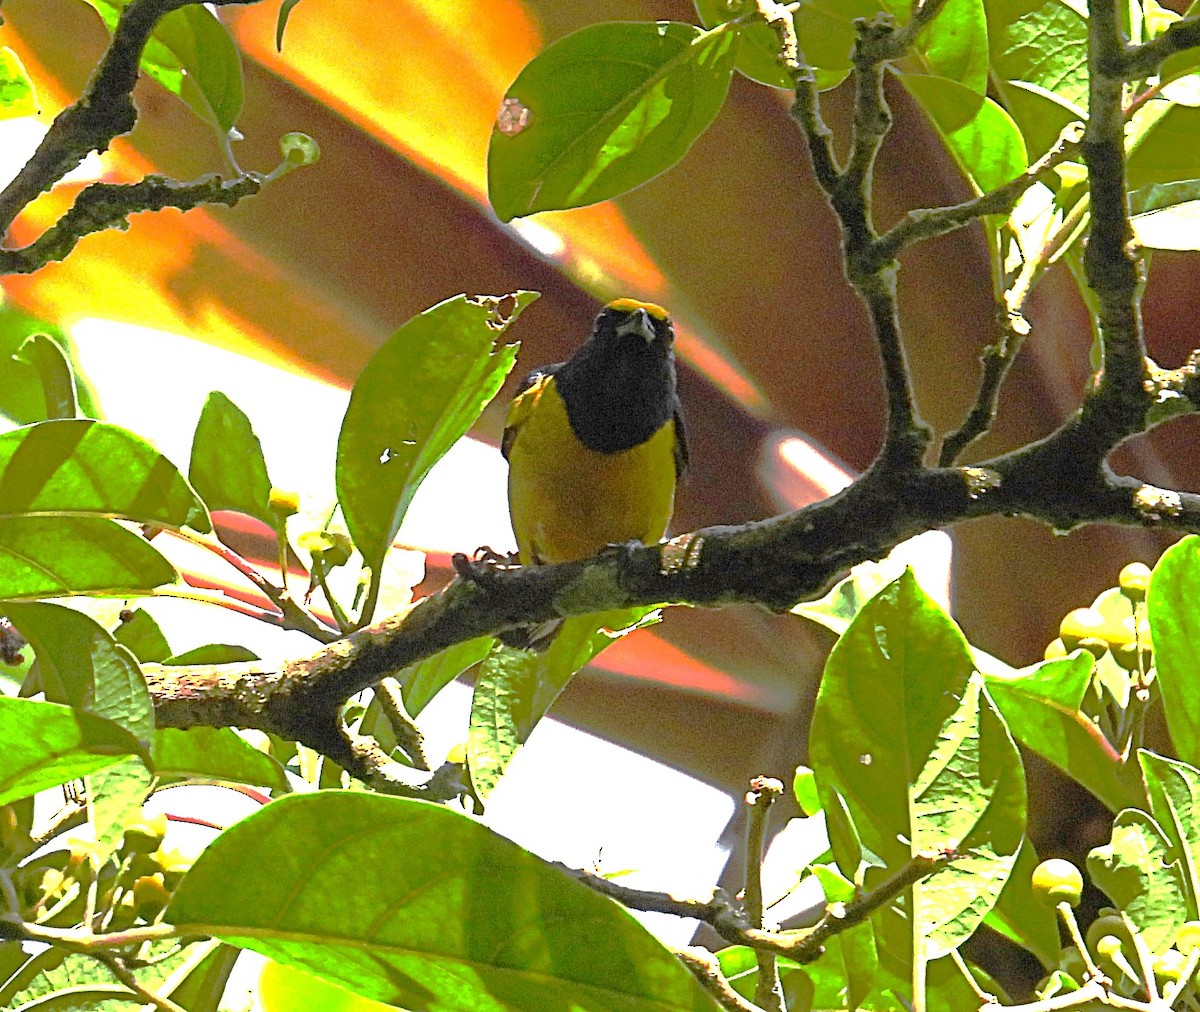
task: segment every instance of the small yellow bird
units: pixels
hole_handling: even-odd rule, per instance
[[[509,502],[511,519],[522,565],[566,562],[594,556],[607,545],[638,541],[651,545],[664,537],[673,512],[676,484],[688,465],[686,437],[676,385],[672,324],[661,306],[625,298],[610,302],[597,317],[591,335],[571,359],[536,370],[524,379],[509,409],[501,449],[509,464]],[[510,646],[543,648],[551,641],[559,623],[505,632],[501,638]]]

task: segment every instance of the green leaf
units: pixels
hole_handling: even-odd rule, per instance
[[[0,755],[0,804],[6,804],[110,766],[125,756],[139,754],[139,744],[125,729],[96,715],[58,704],[18,698],[0,697],[0,740],[6,744]]]
[[[885,588],[890,585],[905,572],[906,564],[896,559],[886,558],[881,560],[858,564],[852,568],[849,575],[841,580],[822,598],[816,601],[802,602],[792,607],[792,613],[809,619],[831,630],[839,636],[844,633],[863,606]]]
[[[1153,249],[1188,251],[1200,249],[1200,199],[1185,199],[1133,216],[1131,222],[1136,239],[1140,245]],[[1178,183],[1152,187],[1162,198],[1171,199],[1164,191],[1173,188],[1175,194],[1200,190],[1200,183],[1194,179]],[[1181,410],[1189,406],[1184,403],[1180,403]]]
[[[1088,92],[1086,20],[1075,8],[1061,0],[988,0],[986,7],[993,79],[997,82],[1002,99],[1007,106],[1009,93],[1008,82],[1024,82],[1060,97],[1077,108],[1086,109]]]
[[[87,955],[50,947],[43,953],[31,958],[20,972],[20,980],[7,982],[0,996],[4,1008],[32,1012],[136,1012],[148,1007],[133,996],[128,988],[118,983],[109,969]],[[131,967],[133,975],[143,987],[163,996],[172,996],[183,979],[200,964],[218,943],[203,942],[175,948],[160,944],[151,947],[145,955],[150,965]],[[189,1012],[205,1012],[204,1007],[188,1005]],[[9,984],[16,986],[10,991]]]
[[[929,961],[949,954],[970,936],[995,905],[1016,861],[1025,828],[1025,779],[1016,747],[984,689],[982,676],[973,675],[959,709],[944,728],[939,742],[913,788],[913,851],[934,851],[949,844],[960,853],[948,867],[914,886],[914,916],[921,954]]]
[[[1005,676],[989,673],[987,683],[988,692],[1017,740],[1056,766],[1087,789],[1113,811],[1143,803],[1144,796],[1136,768],[1126,763],[1080,707],[1093,675],[1093,659],[1085,651],[1077,651],[1069,657],[1047,661]]]
[[[133,656],[91,618],[70,608],[50,603],[4,604],[4,612],[33,647],[38,660],[42,690],[48,700],[88,711],[119,724],[141,741],[148,742],[153,731],[153,708],[146,682]]]
[[[1157,823],[1146,813],[1133,809],[1125,809],[1114,820],[1111,842],[1090,852],[1087,861],[1090,879],[1137,928],[1150,951],[1157,956],[1171,946],[1180,927],[1186,918],[1187,898],[1182,867]]]
[[[360,374],[354,386],[339,437],[336,467],[337,495],[351,535],[371,572],[377,574],[416,490],[434,464],[463,435],[500,388],[515,361],[517,345],[499,342],[507,328],[537,296],[523,290],[501,298],[455,296],[412,318],[382,345]],[[500,312],[502,302],[512,307]]]
[[[0,120],[37,115],[38,107],[35,89],[17,53],[8,46],[2,46],[0,50]]]
[[[908,571],[864,606],[830,654],[815,705],[809,741],[810,758],[828,812],[836,793],[844,797],[864,846],[885,863],[878,875],[893,874],[919,853],[951,849],[959,855],[944,869],[916,884],[902,899],[903,914],[889,907],[875,927],[881,960],[930,961],[949,952],[970,935],[993,906],[1016,858],[1025,825],[1024,777],[1015,745],[974,673],[970,650],[957,627],[918,586]]]
[[[1145,103],[1133,116],[1126,170],[1130,190],[1192,180],[1200,175],[1200,156],[1191,148],[1200,142],[1200,108],[1158,100]]]
[[[177,581],[173,566],[144,539],[112,521],[93,517],[0,517],[0,600],[19,600],[87,594],[111,594],[126,595],[149,594],[154,588]]]
[[[139,663],[161,663],[172,654],[170,646],[157,622],[143,609],[133,609],[128,618],[122,620],[113,632],[113,638],[132,653]]]
[[[983,97],[956,81],[941,77],[907,74],[901,74],[899,78],[930,118],[966,179],[976,193],[984,193],[1010,181],[1028,167],[1028,160],[1023,137],[1008,113],[989,98]]]
[[[505,103],[528,118],[526,124],[503,133],[504,116],[492,133],[488,156],[488,198],[502,222],[537,211],[578,207],[614,197],[649,181],[679,161],[716,115],[724,101],[738,50],[738,33],[718,28],[707,33],[689,24],[618,22],[592,25],[555,42],[535,57],[507,90]]]
[[[1063,97],[1031,83],[1020,81],[1009,81],[1004,94],[1004,105],[1021,132],[1031,162],[1046,153],[1058,140],[1064,128],[1073,122],[1082,122],[1086,120],[1086,113]]]
[[[644,625],[655,609],[643,607],[578,616],[565,620],[549,647],[542,651],[513,649],[497,643],[484,659],[476,677],[467,743],[467,756],[473,788],[481,799],[486,800],[516,752],[576,672],[582,668],[618,637],[613,631],[629,630]]]
[[[102,851],[97,864],[102,864],[119,846],[124,835],[126,825],[141,812],[143,804],[149,794],[153,776],[139,757],[127,757],[112,765],[88,775],[86,792],[88,819],[96,846]]]
[[[1127,158],[1128,185],[1132,191],[1150,185],[1197,179],[1200,174],[1200,108],[1163,102],[1152,102],[1143,107],[1133,120],[1140,129]]]
[[[211,935],[329,979],[372,999],[433,1012],[454,1012],[467,1008],[567,1008],[641,1010],[717,1010],[688,971],[623,908],[590,890],[470,818],[437,805],[362,793],[332,791],[288,796],[239,821],[209,845],[179,887],[165,917],[184,933]],[[388,867],[386,876],[368,876],[365,869]]]
[[[406,711],[415,718],[444,687],[473,665],[482,660],[488,653],[495,641],[492,637],[481,637],[459,643],[399,672],[396,677],[400,684]]]
[[[155,771],[159,776],[219,780],[265,787],[285,792],[292,789],[281,765],[270,756],[257,750],[230,728],[213,728],[201,727],[191,729],[163,728],[156,731],[153,751]]]
[[[989,68],[988,25],[983,0],[947,0],[931,24],[922,34],[918,42],[918,50],[922,53],[931,72],[959,83],[980,96],[986,94]]]
[[[233,663],[259,660],[258,655],[243,646],[213,643],[204,645],[167,657],[162,663],[169,665],[207,665]]]
[[[299,0],[283,0],[277,17],[276,34],[276,43],[278,51],[282,51],[284,33],[294,7],[301,1]]]
[[[1058,964],[1061,948],[1056,917],[1053,909],[1037,899],[1032,891],[1032,874],[1038,863],[1038,857],[1031,843],[1026,838],[1022,843],[1014,866],[1000,894],[998,902],[984,920],[987,925],[1033,953],[1045,968],[1052,968]]]
[[[1161,66],[1159,73],[1161,81],[1166,82],[1178,78],[1200,66],[1200,53],[1193,47],[1171,55]],[[1200,11],[1200,3],[1192,2],[1184,12],[1183,17],[1195,17]],[[1164,14],[1171,18],[1174,12],[1164,11],[1160,7],[1158,12],[1160,17]]]
[[[196,427],[189,464],[189,480],[210,510],[234,510],[255,518],[278,531],[281,519],[269,507],[271,486],[261,444],[247,416],[225,394],[214,391],[208,395]]]
[[[1180,759],[1194,766],[1200,764],[1200,695],[1195,690],[1195,672],[1200,669],[1200,613],[1195,606],[1200,592],[1200,537],[1193,535],[1183,539],[1164,552],[1154,570],[1147,598],[1147,608],[1155,654],[1158,685],[1162,695],[1164,715],[1176,752]]]
[[[71,362],[79,413],[92,417],[100,416],[94,393],[80,372],[76,362],[73,344],[62,330],[8,306],[0,306],[0,411],[19,425],[43,420],[50,416],[43,393],[44,382],[37,369],[16,356],[27,338],[36,334],[48,334]]]
[[[124,428],[90,419],[58,419],[36,423],[0,435],[0,516],[7,518],[26,513],[84,516],[117,516],[139,522],[174,527],[188,526],[203,533],[212,530],[207,511],[195,492],[170,461],[147,442]]]
[[[221,133],[228,133],[234,127],[243,103],[243,79],[240,55],[227,29],[212,13],[198,3],[171,12],[160,20],[143,52],[140,67],[146,75],[179,97],[202,119],[218,128]],[[100,13],[110,31],[114,30],[121,12],[128,4],[128,0],[85,0]]]
[[[45,405],[45,415],[47,419],[65,418],[70,420],[78,415],[74,377],[70,362],[62,347],[47,334],[37,333],[26,338],[14,356],[17,361],[27,364],[36,370],[41,380]]]
[[[186,1008],[190,1012],[218,1012],[231,972],[241,952],[237,948],[213,941],[196,943],[188,948],[196,950],[179,968],[158,992]]]
[[[1138,756],[1144,775],[1153,817],[1170,842],[1172,854],[1180,859],[1187,892],[1186,919],[1196,919],[1198,915],[1198,897],[1200,893],[1200,770],[1141,748]]]
[[[872,17],[880,7],[874,0],[812,0],[793,15],[801,48],[806,62],[813,69],[818,90],[823,91],[836,87],[847,77],[851,68],[851,52],[855,37],[854,20],[859,17]],[[776,88],[791,89],[795,86],[780,59],[780,48],[778,34],[765,23],[755,22],[740,28],[741,41],[735,64],[737,71],[754,81]],[[733,9],[721,0],[696,0],[695,6],[702,25],[712,28],[744,13]]]

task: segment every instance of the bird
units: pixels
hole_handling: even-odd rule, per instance
[[[509,464],[508,500],[520,565],[563,563],[595,556],[610,545],[659,542],[666,534],[673,512],[676,488],[689,466],[687,438],[677,390],[673,326],[666,310],[652,303],[622,297],[608,303],[596,318],[591,334],[569,360],[535,369],[519,385],[508,412],[500,450]],[[521,649],[547,649],[562,622],[516,627],[500,635],[506,645]]]

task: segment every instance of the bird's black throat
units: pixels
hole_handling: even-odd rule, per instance
[[[669,340],[658,339],[648,342],[641,336],[600,333],[593,336],[569,361],[562,364],[555,372],[555,384],[565,404],[572,429],[584,446],[601,453],[613,453],[632,448],[648,440],[672,417],[676,408],[676,377],[674,357]]]

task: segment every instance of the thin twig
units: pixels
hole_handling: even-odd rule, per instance
[[[103,152],[115,137],[131,131],[138,116],[131,96],[139,74],[139,61],[148,39],[160,19],[166,14],[200,0],[132,0],[120,15],[110,43],[80,98],[56,117],[35,152],[0,194],[0,236],[5,235],[19,213],[35,199],[78,166],[90,152]],[[259,0],[212,0],[218,6],[253,3]]]
[[[212,175],[188,183],[153,175],[131,184],[93,183],[80,192],[70,208],[32,243],[24,247],[0,249],[0,275],[32,273],[51,262],[64,260],[85,236],[109,229],[125,227],[131,214],[172,208],[187,211],[201,205],[222,205],[232,207],[245,197],[259,193],[264,178],[254,172],[229,180]]]
[[[394,678],[385,678],[375,685],[374,690],[375,697],[400,747],[413,763],[414,768],[424,771],[430,770],[424,748],[424,738],[420,729],[406,710],[399,682]]]
[[[875,247],[878,257],[890,259],[915,242],[949,233],[988,215],[1009,214],[1024,191],[1060,164],[1078,157],[1083,124],[1073,123],[1065,128],[1055,144],[1040,159],[1019,175],[990,191],[960,204],[934,208],[923,208],[911,210],[878,240]]]
[[[299,630],[322,642],[329,643],[340,637],[340,632],[325,625],[312,613],[283,590],[270,582],[254,565],[214,537],[199,534],[186,528],[162,528],[168,533],[212,552],[239,572],[247,579],[282,612],[285,627]]]
[[[759,952],[772,952],[802,963],[812,962],[820,956],[825,943],[834,936],[862,922],[914,884],[943,867],[955,857],[951,852],[931,852],[915,856],[895,874],[872,890],[839,907],[835,913],[828,913],[814,928],[804,931],[777,932],[750,926],[745,912],[734,904],[722,890],[716,890],[710,900],[680,898],[661,892],[635,889],[611,880],[561,865],[556,866],[585,884],[632,909],[698,919],[710,925],[727,941],[748,946]]]
[[[783,792],[783,785],[778,779],[757,776],[750,782],[750,789],[744,797],[747,815],[746,850],[746,882],[744,892],[744,901],[746,916],[751,928],[764,928],[764,904],[762,888],[762,862],[770,809]],[[785,1012],[784,998],[775,954],[770,952],[756,952],[758,971],[754,999],[767,1012]]]
[[[112,953],[99,952],[93,953],[93,957],[106,966],[121,983],[140,998],[162,1012],[188,1012],[183,1007],[164,996],[158,995],[141,984],[120,958]]]
[[[690,971],[707,993],[727,1012],[765,1012],[759,1006],[747,1000],[732,987],[721,971],[719,962],[713,954],[699,947],[687,947],[675,950],[675,955]]]

